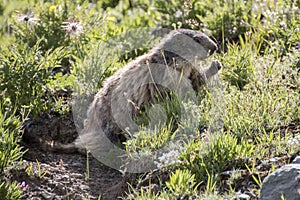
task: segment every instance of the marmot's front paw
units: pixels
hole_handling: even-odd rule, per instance
[[[215,60],[211,63],[210,67],[207,68],[204,73],[205,77],[208,79],[212,77],[218,73],[218,72],[222,67],[221,63],[219,61]]]
[[[213,62],[212,60],[211,67],[212,68],[218,69],[216,70],[219,71],[222,67],[221,63],[219,61],[215,60]]]

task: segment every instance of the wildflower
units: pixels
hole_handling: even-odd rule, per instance
[[[186,23],[190,25],[192,29],[193,29],[200,26],[198,22],[194,19],[188,19],[184,21],[186,22]]]
[[[175,14],[175,18],[179,18],[183,15],[182,11],[178,10]]]
[[[295,136],[295,137],[288,140],[287,143],[289,146],[293,146],[299,144],[300,142],[300,135],[299,135]]]
[[[300,42],[296,42],[296,50],[300,51]]]
[[[25,181],[20,182],[22,183],[18,183],[18,185],[20,189],[26,190],[30,187],[25,183]]]
[[[65,30],[66,30],[67,34],[72,35],[78,36],[83,33],[83,26],[79,23],[81,22],[75,21],[65,21],[67,22],[63,22],[61,27]]]
[[[192,9],[191,8],[193,7],[192,3],[188,0],[185,0],[184,3],[184,7]]]
[[[56,7],[52,5],[52,6],[49,7],[49,11],[54,12],[56,9]]]
[[[29,14],[20,14],[16,17],[19,22],[26,23],[33,25],[39,24],[38,23],[37,21],[40,19],[33,17],[35,16],[31,13],[27,13]]]
[[[285,28],[286,27],[286,23],[283,21],[280,22],[280,27],[283,28]]]
[[[178,158],[179,156],[179,151],[177,150],[171,150],[170,152],[166,153],[165,153],[160,157],[158,158],[159,162],[155,162],[155,163],[159,169],[160,169],[166,166],[173,165],[174,165],[181,162]]]
[[[185,165],[187,165],[187,160],[185,158],[183,161],[184,166]]]

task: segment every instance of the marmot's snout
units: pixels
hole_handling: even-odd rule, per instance
[[[212,42],[211,47],[207,48],[209,49],[208,53],[209,51],[209,56],[211,56],[216,50],[217,52],[217,48],[218,49],[216,44],[214,42],[213,44]]]

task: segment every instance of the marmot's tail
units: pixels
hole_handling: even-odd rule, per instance
[[[74,143],[64,144],[60,142],[52,141],[48,141],[44,140],[46,141],[40,141],[40,148],[44,150],[45,151],[55,152],[72,153],[83,153],[83,151],[78,149]]]

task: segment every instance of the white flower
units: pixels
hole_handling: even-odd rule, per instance
[[[282,28],[286,28],[286,23],[283,21],[280,22],[280,27]]]
[[[158,159],[159,161],[155,163],[159,169],[160,169],[167,166],[172,165],[174,165],[181,162],[178,158],[179,156],[179,151],[177,150],[171,150],[170,152],[166,153],[165,153],[160,157]]]
[[[182,11],[178,10],[175,14],[174,16],[177,18],[180,18],[182,15],[183,14]]]
[[[300,51],[300,42],[296,42],[296,50]]]
[[[300,143],[300,135],[298,135],[288,140],[287,143],[289,146],[299,145]]]
[[[29,14],[19,14],[16,18],[19,22],[26,23],[33,25],[39,24],[38,23],[39,19],[34,17],[35,16],[31,13],[27,13]]]
[[[61,23],[64,25],[60,26],[65,30],[66,30],[67,34],[71,35],[75,35],[78,36],[83,33],[83,26],[79,23],[81,22],[75,21],[68,21]]]

